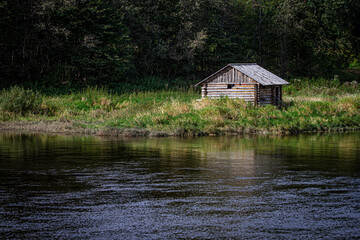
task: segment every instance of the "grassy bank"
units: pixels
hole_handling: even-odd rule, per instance
[[[0,129],[14,130],[19,129],[52,132],[78,132],[111,135],[184,135],[225,134],[254,133],[283,133],[288,134],[304,132],[327,131],[334,131],[348,129],[360,129],[360,86],[354,83],[340,83],[339,81],[320,79],[312,80],[305,79],[301,80],[292,80],[292,84],[284,88],[284,101],[287,106],[280,109],[274,106],[254,107],[242,101],[228,99],[195,101],[200,98],[200,94],[192,89],[151,91],[119,94],[105,89],[93,87],[75,93],[51,95],[17,87],[1,91]]]

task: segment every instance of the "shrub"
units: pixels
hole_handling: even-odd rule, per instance
[[[22,115],[28,113],[38,113],[41,111],[42,97],[40,93],[29,90],[25,90],[23,87],[14,86],[7,90],[3,90],[0,97],[1,101],[0,105],[3,111],[11,112],[13,113]]]

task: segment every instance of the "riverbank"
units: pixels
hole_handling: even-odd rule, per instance
[[[121,137],[154,137],[185,136],[231,136],[248,134],[253,135],[291,135],[303,133],[320,133],[343,132],[347,132],[360,131],[360,127],[346,127],[323,130],[312,131],[292,132],[279,132],[263,130],[254,130],[250,131],[246,130],[237,132],[232,131],[219,133],[215,133],[187,134],[177,134],[160,131],[154,131],[136,128],[104,128],[94,129],[79,127],[79,124],[85,124],[87,123],[52,121],[42,121],[36,122],[21,121],[17,122],[0,122],[0,132],[9,133],[39,133],[50,134],[73,135],[91,135],[98,136]]]
[[[16,87],[1,91],[0,130],[7,131],[31,131],[51,133],[108,135],[117,136],[190,136],[213,135],[230,135],[250,133],[263,134],[294,134],[308,132],[324,132],[354,130],[360,129],[360,87],[354,83],[346,83],[342,84],[337,81],[319,80],[293,80],[291,85],[284,88],[284,101],[286,107],[278,108],[274,106],[254,107],[243,101],[228,99],[195,101],[200,98],[200,94],[192,89],[184,90],[168,90],[117,94],[104,89],[88,88],[77,93],[54,95],[48,95]]]

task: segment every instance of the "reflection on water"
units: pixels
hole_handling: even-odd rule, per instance
[[[360,238],[360,213],[360,133],[281,137],[224,137],[113,139],[106,138],[2,133],[0,139],[0,238],[111,238],[115,239],[218,238]]]

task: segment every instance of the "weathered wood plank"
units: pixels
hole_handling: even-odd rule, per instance
[[[219,91],[217,92],[207,92],[207,94],[215,94],[230,95],[234,94],[237,95],[250,95],[255,96],[255,92],[223,92]],[[272,99],[269,97],[267,98],[261,98],[264,99]]]
[[[240,90],[249,91],[255,91],[255,89],[253,88],[229,88],[231,89],[227,88],[218,88],[212,87],[214,88],[207,88],[207,90],[215,90],[230,91],[234,90],[238,91]],[[270,95],[269,93],[268,95]]]
[[[256,84],[238,84],[233,82],[229,82],[215,83],[211,82],[213,83],[209,83],[208,86],[226,86],[230,84],[237,86],[253,86]]]
[[[246,92],[246,93],[250,92],[255,93],[255,90],[251,89],[250,90],[242,89],[237,90],[235,89],[230,89],[226,90],[222,89],[208,89],[207,92],[222,92],[226,93],[241,92]]]
[[[225,91],[229,91],[238,90],[236,91],[243,90],[248,91],[250,90],[255,91],[255,89],[253,88],[238,88],[234,87],[230,89],[226,87],[227,88],[222,87],[218,88],[220,87],[210,87],[212,88],[203,89],[206,90],[218,90]]]
[[[226,97],[226,96],[230,97],[243,98],[254,98],[254,96],[250,95],[232,95],[216,94],[209,94],[206,96],[222,96]]]
[[[255,100],[256,99],[252,96],[253,97],[241,96],[237,96],[221,95],[207,95],[207,97],[227,97],[231,98],[246,99],[251,99]]]
[[[244,86],[242,85],[236,85],[230,84],[234,87],[231,88],[248,88],[255,89],[255,88],[254,86],[256,85],[251,86],[251,85]],[[212,86],[208,86],[208,88],[228,88],[228,85],[218,85],[220,86],[214,85],[210,85]]]
[[[254,102],[254,99],[240,99],[246,101],[247,102]],[[222,96],[218,97],[208,97],[206,98],[213,99],[220,99]],[[228,99],[239,99],[239,98],[228,97],[230,98]]]
[[[230,96],[242,98],[240,97],[252,97],[252,98],[256,96],[252,94],[230,94],[214,93],[209,93],[206,95],[211,96]]]
[[[251,83],[241,83],[227,82],[211,82],[207,84],[210,85],[225,85],[229,84],[244,85],[255,85]]]

